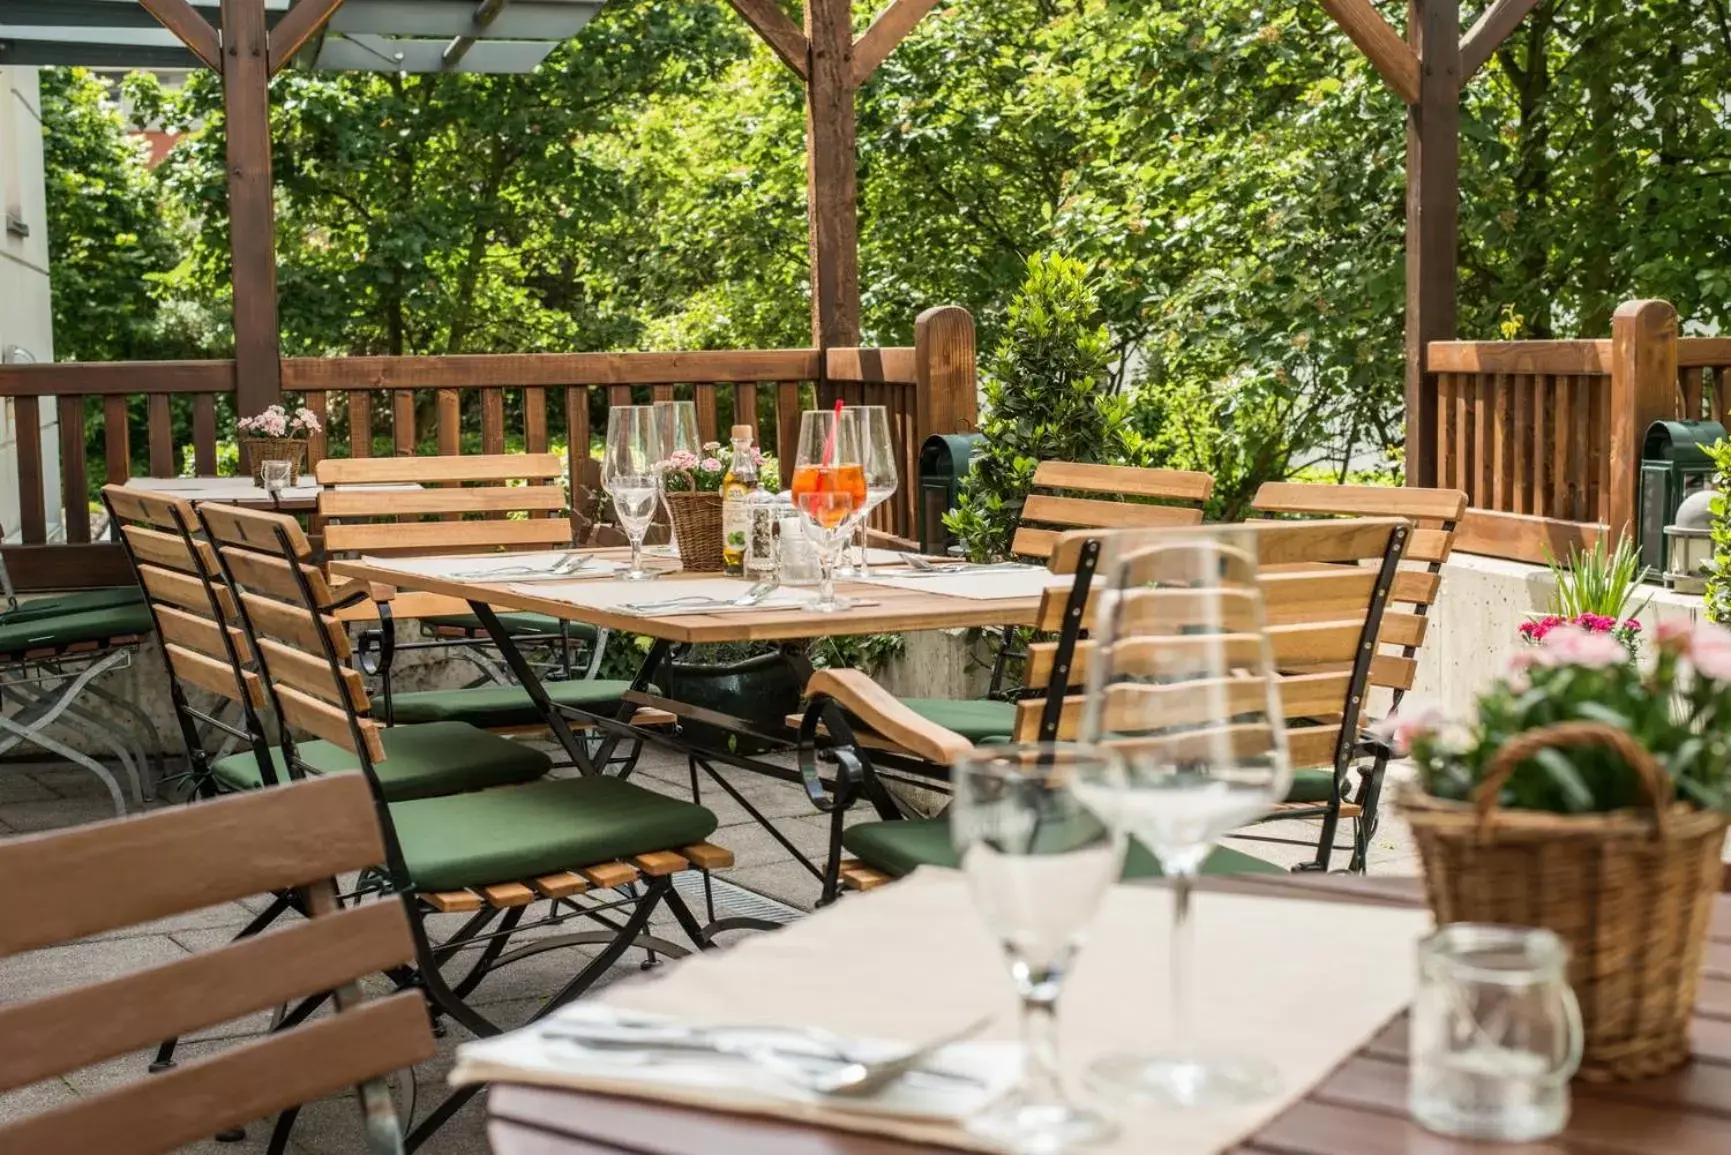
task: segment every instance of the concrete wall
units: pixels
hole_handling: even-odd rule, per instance
[[[0,223],[0,360],[49,362],[54,359],[39,90],[36,68],[0,67],[0,213],[6,220]],[[0,409],[0,525],[7,541],[19,541],[17,437],[13,405],[9,399]],[[62,536],[57,407],[48,404],[40,406],[40,428],[22,434],[41,438],[49,540]]]
[[[1523,644],[1518,637],[1519,625],[1533,614],[1545,614],[1554,585],[1545,567],[1457,553],[1444,567],[1439,600],[1432,611],[1433,623],[1421,652],[1414,692],[1438,699],[1452,712],[1464,716],[1475,698],[1503,669],[1510,652]],[[1701,596],[1678,594],[1657,586],[1648,586],[1651,599],[1637,616],[1649,633],[1660,620],[1692,621],[1704,613]]]

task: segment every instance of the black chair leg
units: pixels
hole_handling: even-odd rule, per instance
[[[1362,810],[1355,827],[1355,842],[1353,859],[1349,868],[1353,873],[1368,873],[1368,851],[1378,825],[1380,800],[1388,760],[1386,755],[1378,755],[1369,770],[1364,775],[1357,798]]]

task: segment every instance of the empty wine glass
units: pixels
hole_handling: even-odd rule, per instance
[[[1057,1003],[1087,923],[1121,870],[1125,844],[1121,830],[1102,809],[1122,790],[1122,765],[1109,750],[1077,744],[1057,743],[979,748],[954,767],[950,831],[977,910],[1003,946],[1012,979],[1021,998],[1024,1065],[1020,1085],[964,1125],[1016,1152],[1062,1152],[1077,1144],[1104,1140],[1117,1132],[1117,1125],[1102,1113],[1071,1101],[1062,1088],[1057,1049]]]
[[[609,410],[607,438],[602,465],[603,484],[611,498],[616,515],[630,542],[631,560],[629,571],[617,576],[628,581],[646,580],[659,576],[642,565],[643,540],[653,519],[660,490],[656,466],[665,457],[652,406],[616,406]]]
[[[837,612],[851,607],[851,602],[835,597],[834,584],[837,557],[847,541],[867,498],[859,422],[851,409],[803,412],[791,489],[793,502],[818,556],[820,568],[819,599],[808,608],[816,612]]]
[[[663,459],[681,451],[689,452],[694,458],[700,459],[706,455],[702,451],[694,401],[688,400],[654,401],[655,418]],[[668,506],[667,513],[670,528],[669,543],[664,546],[650,547],[647,552],[658,555],[677,556],[677,542],[673,535],[672,511]],[[661,502],[666,507],[664,475],[657,473],[662,483]]]
[[[1175,533],[1164,543],[1129,551],[1111,564],[1100,602],[1082,734],[1107,735],[1126,760],[1124,787],[1117,793],[1116,817],[1125,829],[1155,854],[1173,884],[1174,906],[1170,994],[1174,1038],[1154,1053],[1108,1055],[1090,1069],[1093,1083],[1105,1091],[1187,1107],[1230,1105],[1266,1097],[1277,1086],[1276,1068],[1258,1056],[1211,1052],[1197,1047],[1190,1031],[1188,977],[1193,961],[1191,898],[1194,880],[1217,839],[1265,814],[1284,795],[1291,776],[1283,712],[1259,585],[1254,530],[1215,530]]]
[[[864,576],[869,573],[868,520],[871,512],[895,494],[899,484],[899,466],[891,419],[886,406],[859,406],[843,411],[855,413],[861,424],[861,431],[866,498],[863,509],[857,514],[856,544],[858,552],[858,564],[848,564],[846,558],[836,572],[843,577]]]

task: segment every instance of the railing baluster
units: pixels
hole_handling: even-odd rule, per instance
[[[755,439],[760,441],[757,399],[758,385],[754,383],[741,383],[735,385],[734,424],[745,423],[752,427]]]
[[[104,423],[106,466],[106,474],[109,484],[123,484],[131,477],[131,466],[127,403],[127,397],[123,395],[109,395],[104,398]]]
[[[13,416],[19,483],[20,530],[24,544],[44,544],[47,538],[46,511],[42,465],[42,440],[39,399],[34,394],[15,397]]]
[[[437,415],[437,437],[439,452],[441,456],[454,456],[461,453],[461,398],[459,390],[451,388],[440,388],[437,392],[435,404]]]
[[[483,454],[495,455],[505,453],[504,408],[504,387],[494,386],[482,388],[481,437]]]
[[[1512,505],[1515,513],[1530,514],[1533,510],[1533,386],[1531,375],[1523,373],[1514,377],[1511,384],[1513,406],[1510,439],[1512,443]]]
[[[802,408],[801,395],[804,382],[785,382],[775,385],[777,445],[777,455],[783,462],[784,485],[791,482],[792,458],[796,444]]]
[[[717,390],[717,386],[712,383],[705,383],[694,386],[694,404],[700,442],[719,441]]]
[[[358,390],[347,393],[350,431],[350,456],[360,458],[370,458],[373,454],[372,398],[370,391]]]
[[[1576,519],[1574,484],[1574,451],[1573,440],[1575,396],[1574,377],[1566,375],[1553,376],[1555,395],[1553,449],[1553,475],[1552,499],[1555,516],[1567,519]]]
[[[1546,374],[1536,373],[1532,383],[1533,424],[1532,435],[1532,464],[1533,474],[1532,513],[1536,516],[1554,516],[1555,506],[1551,499],[1551,481],[1552,471],[1551,448],[1553,442],[1554,392],[1550,387],[1550,379]]]
[[[416,451],[415,397],[412,390],[399,389],[393,391],[392,431],[393,435],[393,452],[398,456],[414,456]]]
[[[528,387],[523,390],[524,432],[525,451],[529,453],[546,453],[549,443],[545,389],[540,387]]]
[[[58,428],[61,463],[62,495],[66,539],[70,544],[90,543],[90,516],[84,421],[85,404],[83,396],[63,396],[58,399]]]
[[[305,393],[305,406],[319,419],[320,431],[308,437],[307,459],[309,470],[315,470],[318,463],[328,455],[329,424],[326,393],[321,390]],[[195,410],[195,446],[201,446],[203,435],[196,423],[197,415]],[[212,452],[214,456],[214,410],[210,416]],[[195,452],[202,452],[202,448],[195,448]],[[200,466],[198,472],[203,473],[204,469]],[[202,395],[198,401],[206,401]]]

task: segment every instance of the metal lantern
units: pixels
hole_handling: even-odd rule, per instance
[[[1704,592],[1713,554],[1711,535],[1712,514],[1711,503],[1718,493],[1710,488],[1691,493],[1680,505],[1673,523],[1665,527],[1664,534],[1667,541],[1668,566],[1664,577],[1671,588],[1680,592],[1698,594]]]
[[[1709,486],[1715,467],[1705,448],[1727,437],[1724,426],[1714,421],[1657,421],[1650,426],[1643,442],[1639,494],[1637,537],[1641,560],[1654,574],[1668,572],[1666,527],[1672,525],[1685,498]],[[1613,534],[1624,527],[1612,526]]]
[[[929,436],[922,448],[919,461],[918,535],[922,552],[931,555],[944,555],[953,540],[944,525],[944,515],[957,504],[962,482],[968,474],[974,447],[984,439],[980,434],[944,434]]]

